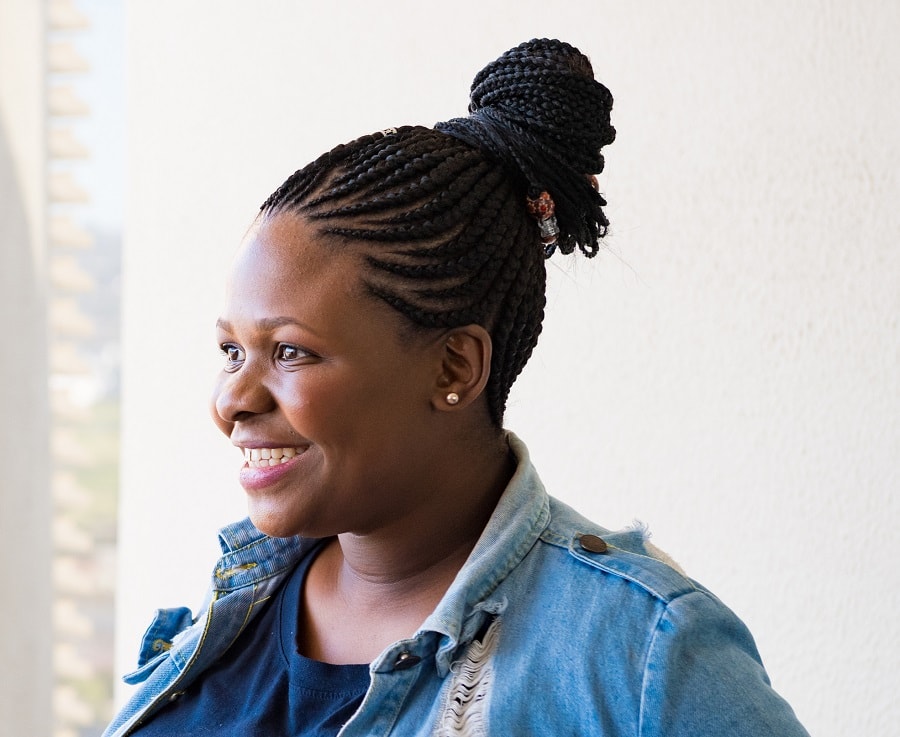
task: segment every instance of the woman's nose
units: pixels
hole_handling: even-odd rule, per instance
[[[213,400],[214,419],[218,422],[233,423],[245,420],[252,416],[265,413],[272,410],[275,405],[274,398],[261,376],[254,372],[250,365],[246,364],[235,372],[222,374],[217,384]]]

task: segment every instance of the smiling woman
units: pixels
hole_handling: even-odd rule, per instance
[[[251,452],[251,460],[241,471],[240,480],[248,494],[251,517],[258,529],[276,536],[330,537],[348,529],[356,531],[379,529],[389,519],[399,527],[421,503],[421,479],[447,471],[434,466],[441,447],[427,447],[444,441],[431,430],[434,406],[440,407],[449,388],[440,389],[433,404],[428,384],[455,367],[442,367],[445,351],[455,351],[471,329],[448,341],[447,331],[409,333],[400,314],[364,290],[361,275],[365,262],[356,249],[338,247],[337,252],[303,219],[290,213],[262,216],[249,233],[233,267],[224,313],[219,321],[218,340],[226,361],[214,393],[212,418],[237,447]],[[253,467],[252,455],[289,454],[298,451],[289,462]],[[488,342],[474,346],[481,352]]]
[[[538,340],[545,301],[546,260],[558,253],[596,255],[607,224],[595,175],[603,171],[601,148],[613,141],[612,98],[580,51],[558,40],[533,40],[508,51],[474,78],[469,116],[435,126],[391,129],[339,146],[291,176],[263,205],[234,262],[217,336],[224,363],[212,398],[212,419],[244,456],[239,477],[249,499],[249,519],[221,531],[223,550],[207,604],[198,617],[183,609],[161,611],[145,638],[140,667],[128,680],[142,685],[107,731],[108,735],[280,734],[303,735],[595,734],[604,735],[805,735],[788,705],[772,690],[749,631],[729,609],[649,545],[641,528],[612,533],[578,514],[545,492],[522,441],[502,428],[507,396]]]

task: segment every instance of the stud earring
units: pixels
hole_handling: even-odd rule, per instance
[[[456,392],[451,392],[446,395],[446,402],[450,405],[456,405],[459,401],[459,396]]]

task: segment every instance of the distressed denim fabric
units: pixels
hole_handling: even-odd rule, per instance
[[[392,644],[370,665],[371,683],[360,709],[342,729],[340,737],[478,735],[580,735],[652,737],[809,737],[786,702],[772,689],[751,636],[741,621],[711,593],[659,558],[640,528],[610,533],[546,494],[522,443],[511,433],[508,442],[520,461],[516,472],[472,553],[445,596],[414,637]],[[213,573],[211,591],[201,614],[194,619],[187,609],[159,610],[142,644],[137,670],[124,679],[140,686],[103,735],[121,737],[137,730],[142,721],[179,695],[226,650],[263,600],[280,586],[287,572],[312,547],[314,540],[266,538],[247,519],[220,532],[223,555]]]

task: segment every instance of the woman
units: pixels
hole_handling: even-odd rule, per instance
[[[595,255],[608,225],[593,175],[604,169],[600,149],[615,138],[609,119],[612,99],[581,52],[562,42],[536,39],[511,50],[475,77],[469,116],[435,126],[392,129],[338,147],[293,175],[264,203],[237,256],[217,334],[225,362],[213,397],[212,418],[245,457],[239,478],[249,497],[249,519],[225,529],[210,598],[198,618],[185,609],[160,611],[144,639],[139,669],[125,680],[143,684],[106,732],[110,735],[488,735],[492,734],[641,735],[805,735],[786,703],[771,689],[749,632],[728,609],[649,546],[642,531],[607,532],[546,494],[520,440],[501,428],[507,394],[538,340],[544,307],[545,260],[557,252]]]

